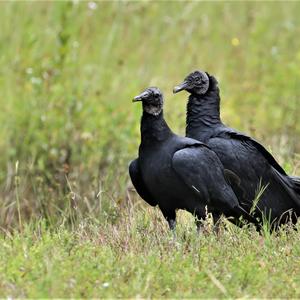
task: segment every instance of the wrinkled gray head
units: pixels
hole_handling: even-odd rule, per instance
[[[163,95],[161,91],[156,87],[149,87],[144,91],[133,99],[133,102],[141,101],[143,104],[143,110],[152,115],[159,115],[163,108]]]
[[[183,90],[185,90],[189,92],[194,94],[201,95],[205,94],[208,90],[209,86],[209,78],[206,72],[200,71],[194,71],[188,75],[182,83],[174,87],[173,92],[173,93],[177,93]]]

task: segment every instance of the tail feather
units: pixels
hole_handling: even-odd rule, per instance
[[[290,176],[288,177],[297,183],[299,183],[300,185],[300,177],[296,176]]]
[[[290,176],[284,176],[280,174],[277,170],[273,169],[273,170],[276,174],[275,179],[276,177],[277,182],[282,186],[289,195],[294,202],[296,206],[299,213],[300,213],[300,177]]]
[[[297,194],[299,194],[300,197],[300,177],[294,176],[289,176],[289,178],[291,181],[294,189]]]
[[[260,228],[260,224],[259,222],[255,217],[251,215],[245,210],[240,206],[236,207],[235,209],[239,215],[243,216],[245,220],[246,219],[249,222],[254,224],[258,230],[259,226]]]

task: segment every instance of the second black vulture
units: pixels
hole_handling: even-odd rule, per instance
[[[175,135],[170,129],[163,117],[163,95],[157,87],[147,89],[133,100],[141,101],[143,106],[143,113],[141,121],[141,141],[138,158],[131,162],[129,171],[132,182],[139,195],[149,204],[153,206],[158,205],[169,225],[170,229],[174,229],[176,222],[176,209],[186,209],[200,220],[206,218],[205,205],[209,212],[218,215],[221,211],[228,217],[232,216],[237,219],[242,216],[249,221],[255,223],[255,219],[242,209],[233,191],[226,181],[224,169],[216,154],[206,145],[196,140]]]
[[[261,219],[265,218],[271,223],[272,227],[276,227],[280,224],[291,221],[295,223],[300,215],[300,184],[298,178],[288,176],[281,166],[277,162],[271,154],[259,143],[250,137],[224,125],[220,118],[220,97],[218,83],[214,77],[203,71],[195,71],[187,76],[184,81],[173,89],[174,94],[184,89],[190,93],[187,106],[186,136],[198,140],[207,144],[218,156],[225,168],[231,170],[236,176],[235,180],[231,180],[231,185],[235,193],[240,201],[240,205],[248,212],[254,210],[255,216]],[[258,198],[258,190],[262,190]]]

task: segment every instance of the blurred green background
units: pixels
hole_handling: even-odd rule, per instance
[[[0,202],[0,226],[10,228],[28,221],[42,218],[55,225],[63,219],[72,224],[83,218],[96,218],[100,223],[103,218],[117,219],[119,211],[132,195],[127,169],[129,161],[136,157],[139,143],[139,125],[141,110],[139,105],[131,105],[131,98],[147,87],[155,85],[162,89],[166,98],[165,115],[169,124],[177,133],[184,134],[185,124],[185,109],[187,94],[172,95],[172,87],[178,83],[191,71],[198,69],[207,71],[218,78],[222,99],[222,116],[225,123],[249,134],[261,141],[275,156],[288,172],[299,175],[300,123],[299,119],[300,109],[300,2],[245,3],[223,2],[75,2],[0,2],[0,9],[0,154],[0,177],[1,181]]]

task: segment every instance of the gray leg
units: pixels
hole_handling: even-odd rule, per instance
[[[161,210],[164,216],[168,223],[170,230],[175,231],[176,225],[176,213],[175,211],[165,210],[164,211],[161,207]]]
[[[218,235],[220,232],[220,222],[221,214],[217,212],[214,212],[212,213],[214,225],[214,232]]]
[[[204,225],[203,227],[203,222],[206,218],[206,214],[205,214],[201,212],[197,212],[196,214],[196,218],[195,222],[197,227],[197,232],[199,233],[204,232],[205,234]],[[214,230],[217,234],[219,231],[220,222],[219,222],[221,215],[219,212],[213,212],[212,215],[213,216]]]
[[[170,230],[175,231],[176,225],[176,220],[174,219],[167,219],[169,226]]]
[[[200,233],[201,231],[202,225],[203,227],[202,220],[199,220],[198,217],[196,217],[195,222],[197,229],[197,233]]]
[[[196,212],[195,214],[196,216],[194,217],[196,217],[195,221],[197,228],[197,233],[199,233],[203,232],[204,227],[203,226],[203,221],[204,221],[206,217],[205,213],[200,212]]]

